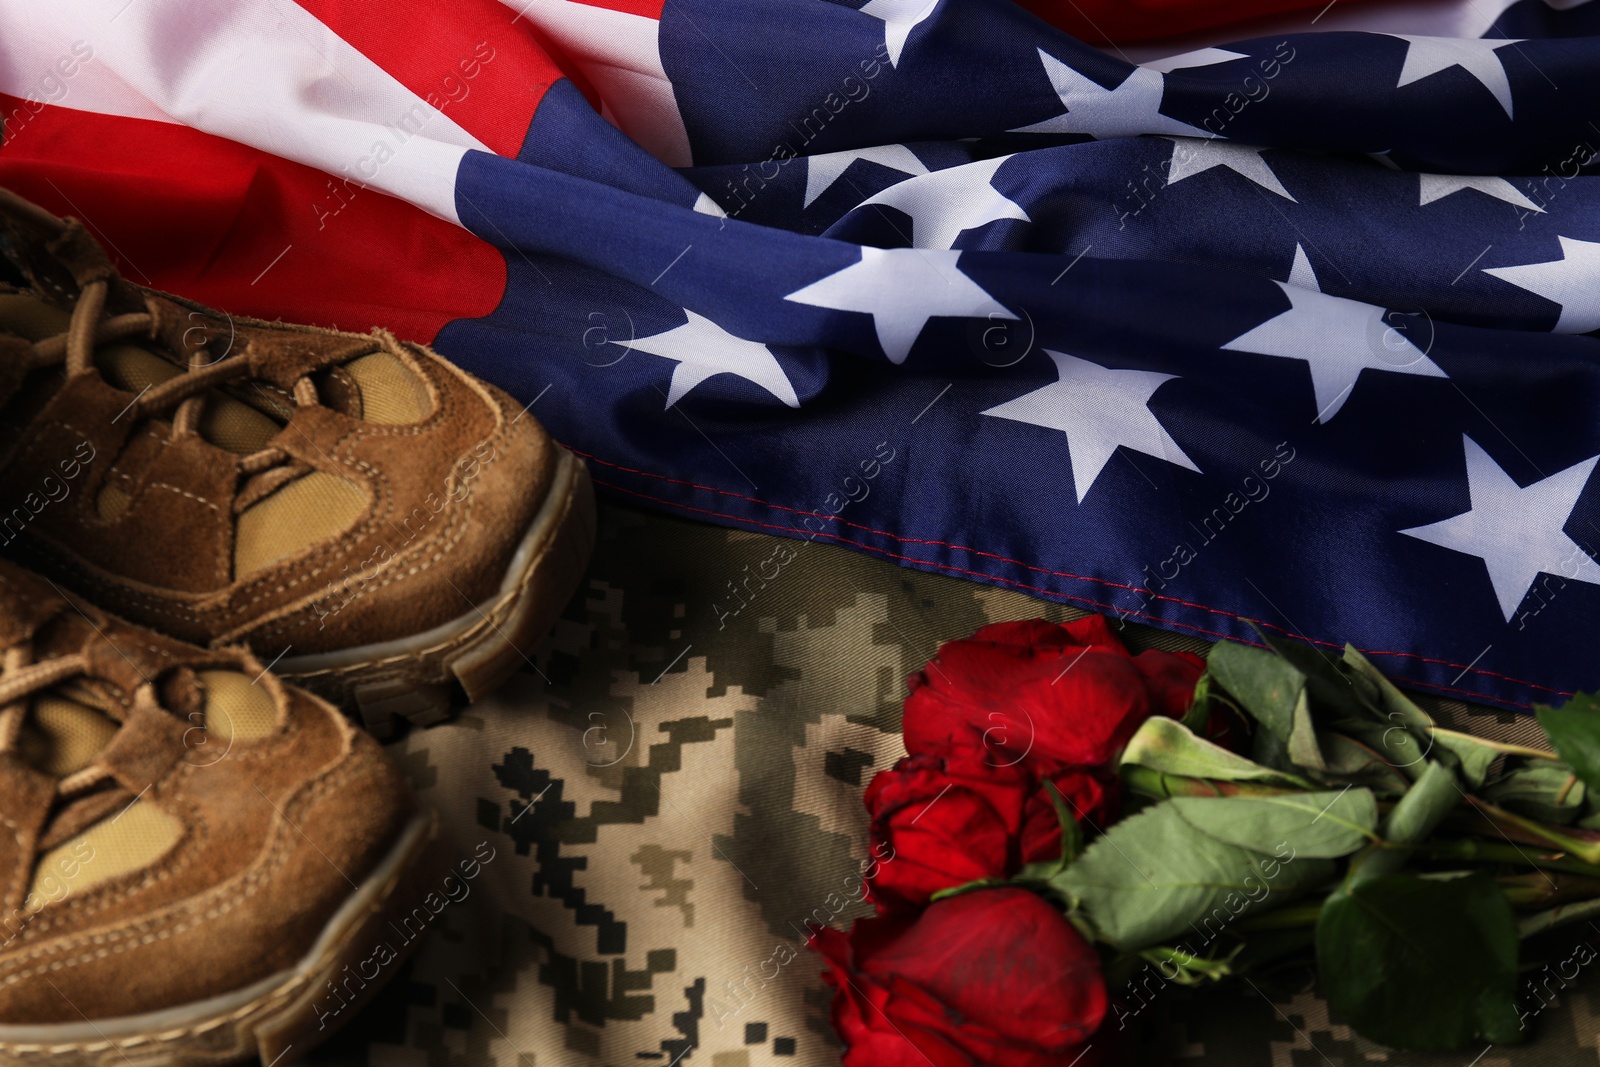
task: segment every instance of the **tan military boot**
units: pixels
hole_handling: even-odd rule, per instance
[[[426,723],[446,714],[456,684],[470,700],[484,695],[525,661],[579,582],[593,539],[593,501],[586,470],[508,396],[418,346],[377,331],[371,336],[237,318],[135,285],[120,277],[87,231],[0,189],[0,230],[28,285],[0,289],[0,547],[113,612],[189,642],[211,646],[245,644],[282,675],[363,711],[376,729],[395,713]]]
[[[428,878],[432,821],[418,813],[397,770],[375,742],[332,706],[273,677],[245,652],[191,647],[68,600],[47,582],[6,562],[0,568],[0,856],[0,1065],[212,1064],[305,1051],[341,1023],[396,970],[409,944],[389,921],[410,913]]]

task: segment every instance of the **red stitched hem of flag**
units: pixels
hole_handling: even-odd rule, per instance
[[[1344,644],[1293,633],[1272,623],[1198,603],[1155,594],[1136,586],[1034,566],[1022,561],[949,542],[911,538],[829,516],[818,516],[904,544],[913,543],[946,547],[1003,562],[1041,573],[1137,592],[1161,600],[1266,627],[1290,637],[1331,648],[1342,648]],[[1129,611],[1082,596],[1032,585],[1014,579],[893,552],[836,534],[819,532],[814,535],[893,559],[1008,585],[1053,598],[1060,598],[1147,620],[1160,626],[1175,627],[1220,639],[1237,640],[1231,636],[1175,620]],[[628,473],[751,502],[767,508],[801,514],[815,514],[758,498],[612,463],[577,449],[570,450],[590,462]],[[1413,653],[1367,649],[1358,649],[1366,655],[1408,659],[1448,667],[1569,698],[1573,694],[1497,672]],[[745,525],[796,533],[792,528],[686,504],[596,479],[597,485],[656,503]],[[1532,711],[1535,706],[1499,696],[1410,678],[1395,679],[1431,690],[1506,704]],[[1261,647],[1259,642],[1244,642]]]

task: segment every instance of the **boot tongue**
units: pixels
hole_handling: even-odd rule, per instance
[[[37,692],[28,702],[16,736],[16,755],[37,770],[61,780],[56,796],[34,843],[36,858],[22,910],[29,916],[75,893],[151,867],[181,839],[184,826],[173,814],[123,783],[107,765],[95,766],[115,740],[131,711],[133,698],[123,687],[94,676],[69,679]]]
[[[127,716],[132,696],[109,682],[81,679],[54,686],[31,697],[17,735],[17,753],[30,767],[63,779],[86,768],[111,743]],[[278,719],[276,702],[265,686],[254,684],[248,674],[232,669],[193,670],[185,666],[168,672],[156,682],[159,702],[170,713],[194,727],[185,744],[209,747],[195,754],[202,762],[221,758],[235,741],[265,736],[275,728]]]
[[[63,779],[89,766],[119,730],[131,705],[133,674],[115,680],[79,675],[35,691],[26,701],[16,736],[17,750],[24,762],[45,773]],[[44,617],[23,620],[24,628],[8,644],[28,643],[33,664],[76,653],[96,636],[91,622],[71,609],[51,591],[41,598]]]
[[[19,755],[28,764],[57,778],[65,778],[89,766],[121,728],[121,708],[103,694],[83,685],[62,685],[33,698],[21,725],[17,742]]]
[[[42,291],[0,291],[0,409],[10,402],[24,382],[19,369],[27,365],[28,353],[20,347],[67,332],[71,313],[48,300]],[[200,425],[200,434],[219,447],[242,455],[266,447],[283,425],[257,409],[219,392],[209,394]],[[184,372],[174,358],[161,356],[141,343],[121,342],[97,347],[94,360],[104,378],[114,386],[134,395]],[[17,406],[24,407],[34,399],[24,389]],[[7,358],[4,348],[8,345],[19,346],[17,357]],[[53,391],[54,381],[42,381],[38,388]],[[0,444],[4,444],[8,427],[0,428]],[[9,420],[20,425],[24,420]]]

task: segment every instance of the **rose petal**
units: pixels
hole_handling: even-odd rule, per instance
[[[1193,702],[1194,689],[1205,669],[1205,661],[1192,653],[1149,650],[1134,658],[1133,663],[1145,678],[1151,693],[1152,713],[1180,719],[1186,713]]]

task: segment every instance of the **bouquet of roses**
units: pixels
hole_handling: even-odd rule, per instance
[[[1034,1067],[1117,1063],[1130,1054],[1132,1005],[1110,994],[1117,978],[1154,965],[1164,980],[1188,985],[1314,960],[1322,989],[1343,1020],[1370,1040],[1405,1048],[1448,1049],[1476,1040],[1510,1044],[1526,1037],[1528,1012],[1518,1010],[1518,969],[1566,935],[1568,924],[1600,915],[1600,700],[1581,695],[1562,708],[1537,711],[1549,748],[1505,744],[1441,728],[1352,647],[1335,656],[1299,643],[1267,641],[1268,649],[1222,642],[1203,660],[1187,653],[1129,652],[1098,615],[1058,626],[1041,620],[991,625],[948,645],[910,681],[903,722],[908,756],[875,777],[866,792],[874,854],[867,885],[877,913],[846,932],[819,928],[810,943],[826,960],[847,1067]]]

